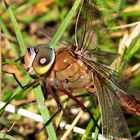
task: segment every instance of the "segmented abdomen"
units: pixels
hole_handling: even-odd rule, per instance
[[[119,97],[117,98],[121,101],[120,102],[122,105],[123,106],[130,112],[139,116],[140,116],[140,103],[133,97],[127,94],[122,90],[118,91],[120,93],[116,95]]]

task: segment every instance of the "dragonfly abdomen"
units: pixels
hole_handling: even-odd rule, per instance
[[[140,104],[134,97],[127,94],[122,90],[118,90],[119,94],[117,94],[118,98],[120,101],[120,102],[122,105],[123,106],[130,112],[139,116],[140,116]]]

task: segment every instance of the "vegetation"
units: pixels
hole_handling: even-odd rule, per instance
[[[80,4],[80,0],[73,1],[73,0],[68,1],[62,0],[23,0],[17,1],[9,0],[5,7],[4,1],[0,1],[0,17],[1,39],[1,45],[2,63],[14,64],[13,61],[22,56],[23,56],[28,46],[34,46],[38,44],[50,44],[55,48],[60,47],[73,37],[76,17],[77,8]],[[17,106],[22,103],[36,99],[37,103],[31,103],[17,108],[17,113],[8,113],[7,111],[1,110],[0,112],[2,116],[0,119],[0,138],[15,139],[45,139],[49,136],[50,140],[61,139],[82,139],[91,139],[91,133],[96,126],[90,119],[87,113],[83,114],[78,105],[64,95],[60,93],[59,96],[63,104],[63,110],[53,121],[57,127],[60,122],[65,121],[56,130],[52,122],[42,131],[38,134],[37,132],[43,127],[43,124],[34,120],[19,114],[18,110],[21,108],[42,115],[45,123],[51,115],[58,109],[52,97],[49,95],[47,100],[44,99],[40,85],[25,91],[20,88],[11,74],[1,73],[2,81],[1,85],[2,89],[1,101],[7,103],[5,106],[9,103]],[[140,2],[133,0],[129,0],[125,2],[122,0],[117,0],[123,3],[119,18],[114,23],[115,26],[111,28],[112,33],[107,35],[106,47],[101,47],[102,50],[112,53],[120,53],[124,58],[124,62],[120,61],[119,57],[115,57],[112,65],[115,65],[120,74],[118,81],[125,89],[129,93],[134,96],[140,101],[140,29]],[[140,136],[140,118],[134,115],[128,113],[124,110],[125,117],[133,137],[139,140]],[[88,107],[93,113],[99,124],[100,124],[100,117],[99,108],[95,106],[95,102],[94,97],[84,91],[81,93],[76,94]],[[15,71],[19,79],[23,85],[33,80],[26,72],[23,65],[16,63],[17,68],[11,66],[12,71]],[[74,132],[70,129],[66,132],[64,124],[68,124],[79,127],[86,130],[86,134],[78,134],[81,132]],[[99,131],[95,128],[95,135],[98,135]],[[58,43],[62,35],[64,36],[60,43]],[[111,42],[107,39],[111,37]],[[79,122],[77,118],[81,118]]]

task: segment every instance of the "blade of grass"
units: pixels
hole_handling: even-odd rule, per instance
[[[17,139],[7,134],[3,133],[0,132],[0,139],[6,139],[11,140],[15,140]]]
[[[125,45],[127,45],[128,50],[126,51],[125,58],[128,62],[135,54],[137,52],[140,50],[140,24],[138,24],[133,30],[127,42],[129,42]]]
[[[43,118],[44,122],[46,122],[50,119],[50,115],[48,109],[45,104],[45,100],[43,95],[42,90],[40,86],[37,86],[34,91],[35,91],[35,95],[38,103],[39,109]],[[46,125],[46,129],[48,133],[49,138],[53,140],[57,140],[57,139],[54,128],[52,122],[47,126]]]
[[[69,12],[60,26],[53,38],[50,43],[50,44],[52,47],[53,48],[57,47],[56,46],[56,45],[60,39],[62,35],[66,29],[70,22],[72,18],[76,13],[77,9],[81,2],[81,0],[76,0],[73,6]]]
[[[131,61],[130,60],[139,50],[140,52],[140,38],[138,38],[137,42],[136,42],[134,46],[133,44],[133,48],[132,48],[127,51],[127,55],[125,57],[127,61]]]
[[[88,125],[86,129],[86,131],[84,135],[82,136],[81,140],[85,140],[88,139],[88,138],[90,135],[92,131],[92,129],[95,125],[93,121],[91,120]],[[100,120],[99,122],[100,118],[100,112],[99,107],[95,109],[94,112],[95,113],[94,116],[97,121],[99,121],[97,123],[100,127]],[[96,127],[95,127],[94,140],[97,140],[98,139],[99,129]]]
[[[30,0],[25,3],[21,5],[19,5],[21,6],[17,8],[16,6],[12,5],[12,11],[14,14],[15,15],[19,15],[20,13],[24,13],[24,11],[25,11],[31,7],[35,4],[37,4],[37,3],[41,1],[39,0],[33,0],[35,1],[31,0],[33,1]],[[2,19],[10,15],[8,14],[10,13],[4,13],[1,15]],[[5,10],[5,7],[2,5],[0,5],[0,9]]]
[[[99,129],[97,127],[95,130],[94,140],[97,140],[98,138],[99,133]],[[97,123],[99,126],[101,122],[101,119],[100,117]]]
[[[59,15],[58,14],[60,13],[55,13],[57,12],[53,10],[51,11],[47,14],[42,16],[37,19],[37,22],[45,22],[52,21],[58,19]]]
[[[1,29],[3,32],[4,33],[9,34],[9,32],[7,28],[3,22],[0,16],[0,25]]]
[[[85,140],[88,139],[89,136],[94,124],[93,125],[93,121],[91,120],[88,125],[86,129],[86,131],[84,135],[82,136],[81,140]]]
[[[9,14],[10,19],[14,28],[14,31],[16,35],[19,45],[21,53],[21,55],[25,55],[24,54],[26,50],[26,49],[23,37],[21,33],[16,20],[12,10],[9,5],[8,5],[6,1],[4,1],[5,3],[5,5]]]

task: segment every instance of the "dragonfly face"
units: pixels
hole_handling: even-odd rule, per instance
[[[33,48],[34,47],[29,47],[26,52],[25,55],[24,59],[25,65],[24,63],[25,68],[29,73],[31,75],[42,75],[48,72],[54,62],[55,58],[55,54],[54,50],[50,47],[45,45],[38,45],[37,47]]]

